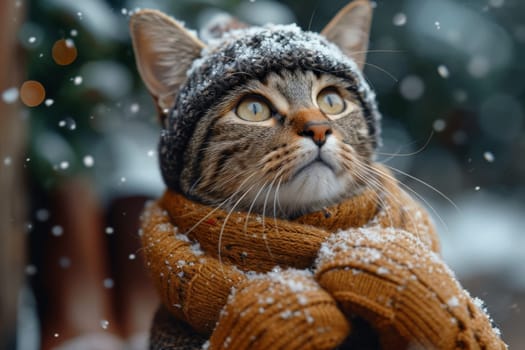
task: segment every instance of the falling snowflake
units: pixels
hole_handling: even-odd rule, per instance
[[[7,104],[11,104],[17,101],[19,96],[19,91],[16,87],[13,87],[9,88],[2,93],[2,100]]]
[[[139,104],[137,103],[133,103],[132,105],[131,103],[130,109],[131,113],[135,114],[135,113],[139,112],[140,108]]]
[[[47,221],[49,219],[50,215],[49,211],[46,209],[41,208],[43,209],[38,209],[35,214],[37,220],[43,222]]]
[[[409,75],[402,80],[400,84],[400,92],[402,96],[406,99],[411,101],[419,99],[423,94],[425,89],[425,85],[423,81],[420,77],[413,75]]]
[[[491,7],[498,8],[502,7],[504,4],[505,0],[489,0],[489,4]]]
[[[66,122],[68,125],[69,130],[75,130],[77,126],[75,120],[71,118],[67,118],[66,121]]]
[[[442,132],[446,127],[446,123],[445,121],[441,119],[438,119],[434,121],[433,125],[433,129],[437,132]]]
[[[51,232],[53,236],[57,237],[62,236],[63,232],[63,228],[59,225],[56,225],[52,227]]]
[[[69,39],[65,39],[64,43],[66,47],[71,49],[76,47],[75,46],[75,45],[73,40],[68,38]]]
[[[68,169],[70,164],[69,163],[68,161],[61,161],[59,165],[60,169],[64,170]]]
[[[489,72],[491,68],[489,60],[484,56],[480,55],[477,55],[472,57],[469,61],[467,65],[467,70],[469,74],[475,78],[482,78],[486,76]]]
[[[114,283],[113,279],[109,278],[107,278],[103,280],[103,284],[104,288],[109,289],[110,289],[114,287]]]
[[[87,155],[83,158],[83,162],[86,167],[92,167],[94,164],[94,160],[93,156],[89,155]]]
[[[77,76],[73,78],[73,80],[74,84],[78,86],[79,85],[81,85],[83,81],[83,78],[81,76]]]
[[[407,20],[407,16],[403,13],[396,13],[393,18],[392,21],[395,26],[403,26],[406,24]]]
[[[437,71],[438,69],[438,73],[442,78],[446,78],[445,79],[449,77],[450,73],[448,69],[445,65],[439,65]]]
[[[35,275],[37,273],[37,269],[35,265],[30,264],[26,266],[25,271],[26,275],[31,276]]]
[[[67,257],[61,257],[59,260],[59,266],[64,269],[69,268],[71,265],[71,260]]]
[[[488,151],[484,152],[483,156],[486,161],[490,163],[494,162],[495,158],[494,154],[492,153],[493,152]]]

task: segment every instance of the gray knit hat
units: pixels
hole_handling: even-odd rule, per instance
[[[184,152],[198,121],[212,106],[220,101],[232,89],[254,79],[262,79],[271,72],[302,70],[329,74],[345,79],[351,83],[351,89],[360,100],[375,147],[379,144],[380,118],[374,95],[355,62],[342,53],[337,46],[329,42],[320,34],[302,31],[297,25],[291,25],[271,25],[231,31],[211,42],[187,73],[188,78],[181,87],[172,110],[169,114],[166,129],[162,130],[159,148],[161,172],[168,187],[175,190],[179,190],[179,180],[184,160]]]

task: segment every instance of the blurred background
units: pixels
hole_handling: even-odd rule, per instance
[[[48,349],[76,333],[61,326],[81,314],[99,320],[94,324],[82,324],[76,328],[129,338],[146,331],[156,299],[142,270],[136,224],[144,201],[161,195],[164,187],[158,171],[156,145],[159,131],[151,99],[137,75],[127,25],[130,14],[138,8],[158,8],[186,22],[189,28],[198,28],[217,12],[227,11],[252,24],[297,22],[301,27],[319,32],[347,0],[272,1],[268,0],[82,0],[5,0],[0,3],[0,74],[0,260],[1,298],[0,349]],[[489,312],[511,348],[525,348],[525,68],[525,2],[518,0],[386,0],[373,2],[376,8],[365,75],[376,91],[383,116],[383,144],[378,156],[432,212],[442,237],[443,255],[463,284],[473,295],[485,300]],[[74,303],[83,304],[63,317],[61,309]],[[94,289],[74,289],[88,280]],[[98,265],[90,268],[83,262],[94,259]],[[130,311],[129,306],[139,304],[138,311]]]

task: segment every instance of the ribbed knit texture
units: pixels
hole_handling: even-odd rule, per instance
[[[334,349],[346,339],[351,329],[350,320],[357,315],[369,322],[376,331],[383,349],[504,349],[505,345],[478,304],[462,288],[437,253],[438,242],[426,212],[397,186],[390,176],[384,176],[377,191],[366,191],[339,205],[289,221],[236,212],[230,213],[195,203],[174,192],[167,191],[158,202],[150,204],[143,216],[142,239],[147,264],[165,307],[174,316],[173,339],[153,336],[151,349],[177,348],[172,345],[192,340],[191,329],[196,340],[208,338],[207,349]],[[153,335],[160,326],[165,330],[166,324],[153,326]],[[181,321],[190,326],[180,332]]]
[[[210,349],[230,348],[236,349],[333,349],[345,339],[349,331],[349,325],[343,313],[339,310],[335,300],[325,291],[318,286],[312,275],[304,271],[291,270],[273,272],[255,277],[238,286],[237,292],[233,294],[221,315],[221,319],[213,333],[210,340]]]
[[[505,349],[504,345],[494,332],[486,317],[474,303],[473,299],[463,290],[449,269],[439,257],[411,233],[400,229],[375,227],[340,232],[331,237],[323,246],[317,262],[316,281],[336,299],[344,313],[348,315],[356,314],[364,318],[379,331],[383,348],[438,349]]]

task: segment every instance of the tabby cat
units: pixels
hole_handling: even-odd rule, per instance
[[[130,23],[139,72],[155,99],[162,124],[159,153],[162,176],[168,188],[162,197],[143,211],[141,236],[145,261],[163,303],[152,326],[150,349],[349,349],[506,349],[497,331],[491,328],[490,320],[462,288],[439,256],[439,243],[432,224],[424,209],[403,192],[390,174],[374,162],[374,152],[380,141],[379,115],[373,94],[362,74],[373,7],[367,0],[356,0],[340,11],[320,34],[303,31],[295,25],[271,25],[249,28],[234,20],[210,25],[201,37],[207,38],[206,44],[177,22],[157,11],[145,10],[134,15]]]
[[[294,25],[283,26],[271,25],[260,28],[246,28],[237,21],[209,26],[206,44],[177,22],[157,11],[144,11],[132,24],[132,37],[139,70],[143,79],[156,101],[164,128],[159,149],[163,177],[168,186],[199,202],[232,210],[256,212],[269,216],[290,218],[331,205],[359,193],[364,187],[374,185],[374,175],[370,166],[379,138],[379,116],[372,93],[361,73],[365,60],[372,9],[368,1],[355,1],[340,12],[326,27],[320,35],[302,31]]]

